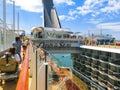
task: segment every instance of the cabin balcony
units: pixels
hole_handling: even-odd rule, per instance
[[[108,90],[109,90],[109,88],[112,90],[120,90],[120,86],[116,85],[115,83],[109,82],[108,81],[107,86]]]
[[[107,81],[102,79],[99,77],[98,83],[102,86],[106,88],[109,87],[107,85]]]
[[[97,50],[92,50],[92,53],[95,54],[99,55],[99,51]]]
[[[97,83],[99,82],[97,78],[93,77],[89,77],[92,78],[90,79]]]
[[[115,72],[109,69],[108,72],[108,74],[117,78],[120,79],[120,72]]]
[[[87,56],[85,56],[87,60],[88,59],[90,61],[91,61],[91,57]]]
[[[118,67],[119,68],[120,68],[119,64],[120,66],[120,58],[117,59],[111,62]]]
[[[120,60],[120,54],[115,53],[111,53],[111,60],[112,58],[114,62],[114,59],[118,59],[119,58]]]
[[[106,56],[104,57],[108,56],[108,57],[112,54],[110,52],[102,51],[101,51],[98,53],[102,56]]]
[[[86,70],[84,73],[89,79],[91,76],[91,72],[90,72]]]
[[[91,71],[91,77],[98,79],[98,72],[96,71]]]
[[[106,56],[100,55],[99,58],[100,59],[104,61],[108,62],[109,60],[108,56]]]
[[[91,57],[86,55],[83,56],[87,59],[91,59]]]
[[[92,58],[99,59],[99,54],[94,54],[93,53]]]
[[[91,73],[92,69],[89,67],[87,67],[86,70],[86,72]]]
[[[108,68],[109,74],[118,76],[120,79],[120,76],[117,75],[120,75],[120,66],[118,65],[117,65],[110,63],[109,66],[109,70]]]
[[[120,62],[120,58],[110,57],[110,62],[111,62],[116,65],[120,65],[120,64],[119,60]]]
[[[92,55],[92,53],[90,52],[86,52],[86,55],[89,57],[93,56]]]
[[[85,65],[87,65],[91,66],[91,62],[90,62],[86,60],[85,63]]]
[[[99,77],[98,78],[103,81],[107,81],[108,77],[107,78],[107,74],[101,72],[100,71],[98,75]]]
[[[113,86],[111,87],[115,89],[113,90],[120,90],[117,88],[120,88],[120,79],[114,78],[116,77],[108,76],[108,85],[111,86]]]
[[[83,51],[80,53],[83,55],[85,55],[85,52]]]
[[[80,63],[84,65],[85,65],[85,60],[81,60],[81,62]]]
[[[92,63],[97,64],[98,63],[98,59],[92,59]]]
[[[99,66],[99,70],[104,73],[108,73],[108,68],[107,67],[103,67]]]
[[[96,69],[98,69],[99,65],[97,64],[93,64],[92,62],[91,66]]]
[[[96,66],[94,63],[93,68],[94,68],[98,70],[99,66],[98,68],[98,63]]]
[[[96,82],[98,82],[98,75],[97,75],[93,73],[91,73],[91,79]]]

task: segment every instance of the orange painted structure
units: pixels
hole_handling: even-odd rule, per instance
[[[28,51],[29,47],[28,49],[29,46],[27,46],[26,53],[25,54],[25,58],[24,58],[21,70],[19,78],[17,85],[16,90],[28,90],[28,73],[29,59],[29,49]]]

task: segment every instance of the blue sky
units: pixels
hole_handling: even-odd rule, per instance
[[[87,34],[89,29],[91,34],[94,33],[99,34],[102,28],[103,34],[111,34],[115,37],[119,39],[120,39],[120,0],[54,0],[54,6],[56,7],[58,15],[59,15],[60,21],[63,28],[70,28],[71,31],[78,32],[82,32],[80,33],[84,35]],[[30,33],[32,27],[38,26],[42,26],[42,5],[41,0],[15,0],[16,8],[16,30],[17,28],[17,14],[19,11],[20,21],[20,29],[24,29],[27,33]],[[12,23],[12,2],[9,1],[11,0],[7,0],[6,14],[7,19],[7,23]],[[2,14],[3,14],[2,10],[3,0],[0,0],[0,16],[1,20],[3,18]]]

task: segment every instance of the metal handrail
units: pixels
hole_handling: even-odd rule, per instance
[[[17,85],[16,90],[28,90],[28,69],[29,64],[28,60],[29,62],[29,57],[28,53],[29,53],[28,47],[27,46],[25,57],[23,61],[23,62],[20,74]]]

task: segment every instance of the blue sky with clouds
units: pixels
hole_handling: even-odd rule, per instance
[[[119,38],[120,40],[120,0],[54,0],[54,6],[56,7],[58,15],[59,15],[60,21],[63,28],[70,28],[70,30],[76,32],[80,32],[83,34],[88,34],[88,30],[90,30],[91,35],[93,33],[99,34],[99,33],[102,28],[103,34],[111,34],[117,38]],[[15,0],[16,8],[16,26],[17,24],[17,14],[19,11],[20,21],[20,29],[24,29],[28,34],[30,32],[32,27],[38,26],[42,26],[42,5],[41,0]],[[7,23],[12,23],[12,2],[9,1],[11,0],[7,0],[7,5],[6,9],[7,16],[6,14],[7,19]],[[2,10],[3,0],[0,0],[0,16],[1,20],[3,18],[2,13],[3,15]],[[17,29],[17,26],[16,27]]]

